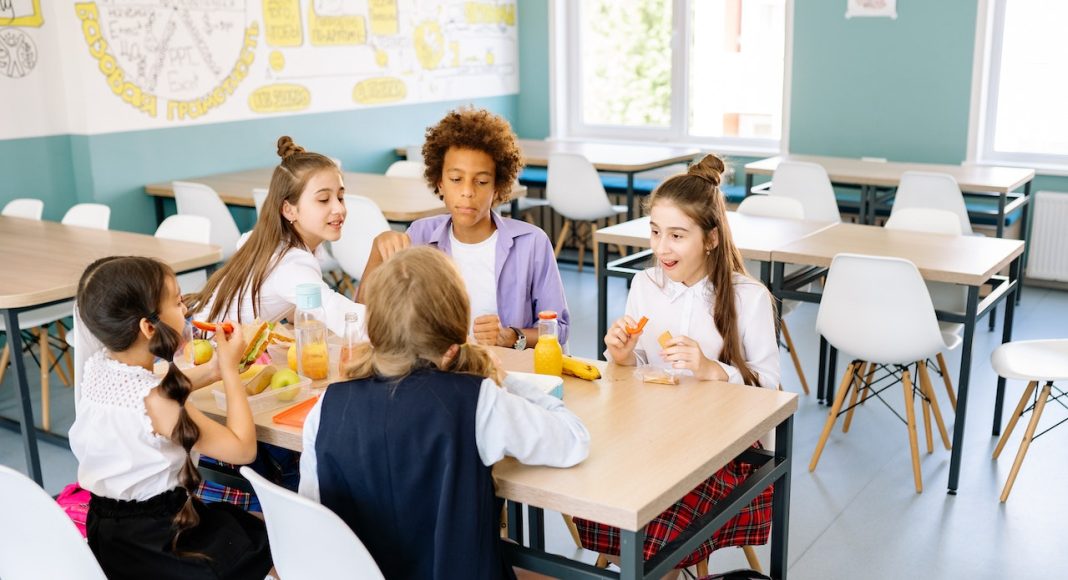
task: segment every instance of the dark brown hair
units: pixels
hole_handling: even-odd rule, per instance
[[[424,177],[428,185],[440,196],[439,185],[443,178],[445,155],[450,148],[467,149],[484,152],[492,158],[495,168],[494,205],[510,200],[512,185],[523,166],[522,155],[511,127],[507,120],[484,109],[465,107],[451,111],[439,122],[426,130],[425,141],[422,151],[425,166]]]

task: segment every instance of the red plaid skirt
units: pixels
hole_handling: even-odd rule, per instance
[[[711,477],[700,484],[682,499],[656,517],[647,525],[643,552],[645,560],[649,560],[666,544],[674,539],[696,519],[709,511],[748,477],[753,471],[753,465],[736,461],[730,462]],[[732,546],[762,545],[767,543],[771,528],[773,487],[769,487],[762,492],[745,508],[731,519],[696,550],[678,564],[676,568],[688,567],[708,558],[715,549]],[[620,538],[619,529],[579,518],[574,518],[583,548],[604,554],[618,555],[620,551]]]

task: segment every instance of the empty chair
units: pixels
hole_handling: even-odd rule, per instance
[[[42,218],[44,204],[42,200],[29,198],[18,198],[12,200],[6,204],[0,214],[9,217],[17,217],[38,220]]]
[[[907,171],[902,174],[894,199],[891,214],[906,208],[925,208],[946,210],[956,215],[959,220],[961,232],[965,235],[972,235],[973,231],[964,201],[963,195],[956,181],[951,175],[931,172]]]
[[[80,203],[71,207],[65,214],[61,221],[65,225],[78,226],[104,230],[108,229],[110,220],[110,207],[106,205],[93,203]]]
[[[545,207],[550,205],[548,200],[543,198],[536,198],[523,197],[515,199],[518,210],[518,215],[509,216],[516,219],[523,218],[528,222],[533,223],[529,213],[531,211],[541,207]],[[512,206],[511,201],[498,205],[496,209],[502,214],[511,214]]]
[[[857,357],[849,363],[809,465],[809,470],[814,471],[838,416],[848,412],[843,431],[847,431],[864,382],[865,367],[879,365],[889,369],[892,379],[884,386],[871,385],[871,396],[865,389],[865,398],[878,397],[881,392],[898,384],[902,384],[916,493],[922,492],[922,479],[919,461],[914,396],[919,393],[923,409],[928,453],[934,452],[930,418],[932,413],[946,450],[951,446],[926,367],[926,360],[946,348],[926,286],[916,266],[905,259],[839,253],[833,260],[828,273],[816,323],[817,330],[835,348],[850,352]],[[914,385],[909,368],[915,363],[920,386]],[[849,407],[842,409],[846,396],[851,396]]]
[[[627,213],[626,205],[612,205],[598,174],[592,164],[583,155],[566,153],[550,154],[546,187],[546,196],[551,207],[565,219],[555,246],[555,255],[558,257],[573,226],[578,246],[578,270],[582,270],[586,246],[591,244],[594,254],[594,264],[598,263],[598,245],[593,242],[593,236],[596,231],[595,221]],[[582,223],[588,224],[588,234],[584,236],[580,229]],[[620,254],[624,253],[620,247]]]
[[[240,233],[231,214],[216,192],[209,186],[202,184],[189,182],[175,181],[173,187],[178,213],[185,215],[198,215],[208,218],[212,224],[211,231],[211,243],[219,246],[222,252],[222,261],[228,260],[236,250]]]
[[[1050,400],[1056,400],[1065,395],[1053,382],[1068,380],[1068,339],[1018,341],[1006,343],[995,349],[991,356],[992,367],[999,376],[1008,379],[1029,381],[993,453],[993,460],[998,458],[1020,418],[1031,409],[1032,414],[1010,472],[1000,497],[1001,503],[1007,500],[1031,442],[1035,437],[1035,432],[1046,404]],[[1028,404],[1039,382],[1044,383],[1040,393],[1029,409]]]
[[[736,211],[740,214],[801,220],[804,216],[804,210],[801,202],[793,198],[782,196],[758,195],[749,195],[739,205]],[[805,394],[809,394],[809,389],[800,360],[786,323],[785,317],[797,308],[800,302],[793,300],[782,300],[780,310],[780,326],[785,345],[791,357]],[[755,261],[746,260],[746,269],[751,273],[759,272],[760,265]],[[798,266],[787,266],[785,272],[789,275],[803,268]]]
[[[268,190],[265,188],[254,188],[252,191],[252,195],[254,202],[256,214],[257,219],[262,211],[262,207],[268,194]]]
[[[378,234],[390,229],[388,222],[377,205],[371,199],[356,195],[346,195],[345,200],[348,212],[342,228],[342,235],[338,240],[331,243],[333,255],[343,272],[351,279],[357,280],[361,278],[369,258],[374,239]],[[349,287],[355,297],[355,289],[349,281]]]
[[[421,161],[417,162],[401,160],[393,163],[386,170],[385,175],[391,177],[423,178],[424,174],[424,166]]]
[[[834,191],[826,171],[822,166],[814,163],[791,161],[783,161],[778,165],[773,174],[769,194],[773,196],[784,196],[798,200],[804,208],[804,219],[808,220],[839,223],[841,219]]]
[[[0,576],[6,580],[25,580],[43,578],[61,578],[75,580],[105,580],[105,576],[90,549],[70,518],[44,490],[28,478],[8,467],[0,465],[0,513],[4,514],[4,525],[0,526]]]
[[[410,145],[406,147],[406,158],[408,161],[415,162],[420,164],[424,163],[422,152],[422,144],[418,145]]]
[[[261,503],[276,570],[283,579],[292,580],[345,577],[372,580],[384,578],[376,563],[364,545],[343,520],[328,508],[270,482],[245,465],[239,471],[251,483]]]
[[[180,215],[171,215],[159,225],[155,233],[157,238],[191,242],[205,244],[210,244],[211,228],[211,222],[205,217],[197,215]],[[206,273],[202,270],[178,275],[178,281],[182,294],[200,291],[206,281]]]

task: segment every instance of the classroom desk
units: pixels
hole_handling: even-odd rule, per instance
[[[744,259],[759,261],[761,265],[760,279],[771,288],[771,258],[773,250],[785,244],[830,227],[832,223],[746,215],[735,212],[726,212],[734,242]],[[644,248],[650,248],[650,217],[644,217],[597,230],[594,237],[596,243],[601,244],[597,268],[598,308],[598,327],[596,353],[604,352],[603,339],[607,331],[607,280],[609,276],[629,279],[642,270],[633,266],[651,257],[651,250],[645,250],[609,263],[607,259],[607,245],[614,244]]]
[[[20,424],[29,474],[39,484],[43,483],[37,445],[37,435],[31,407],[18,316],[20,312],[72,299],[76,295],[77,284],[85,268],[99,258],[116,255],[135,255],[152,257],[167,263],[178,273],[210,267],[221,259],[221,252],[217,246],[158,239],[147,235],[63,225],[59,223],[0,216],[0,245],[5,251],[4,276],[0,277],[0,309],[5,312],[7,333],[17,380],[17,396],[21,414]],[[0,424],[13,429],[16,422],[4,419]]]
[[[346,193],[370,198],[381,209],[387,221],[407,223],[423,218],[446,213],[445,205],[426,185],[422,179],[386,176],[379,174],[343,172]],[[267,167],[249,170],[191,178],[184,178],[178,180],[205,184],[215,190],[225,204],[233,206],[256,207],[251,193],[253,188],[267,188],[275,167]],[[161,223],[164,218],[163,199],[174,198],[172,181],[145,185],[145,193],[154,198],[157,222]],[[512,192],[513,199],[526,196],[526,187],[515,183]]]
[[[905,258],[913,262],[926,280],[967,286],[966,308],[964,313],[938,312],[938,319],[964,323],[964,330],[948,488],[952,495],[958,490],[959,475],[968,398],[973,340],[977,319],[991,313],[998,302],[1005,301],[1002,342],[1011,341],[1014,310],[1012,297],[1018,286],[1024,245],[1023,241],[973,236],[953,236],[885,229],[880,227],[843,223],[819,231],[773,250],[773,290],[777,298],[819,302],[819,294],[796,290],[812,281],[820,272],[784,277],[784,264],[793,264],[827,268],[837,253],[852,253]],[[819,390],[820,400],[831,400],[837,353],[821,339]],[[998,378],[993,432],[999,433],[1005,378]],[[981,302],[978,296],[980,285],[993,284],[993,290]],[[1008,277],[998,275],[1007,265],[1010,271]]]
[[[621,579],[659,578],[765,488],[774,484],[771,575],[775,578],[786,578],[792,426],[792,416],[797,407],[797,394],[725,383],[699,382],[691,378],[676,386],[645,384],[635,379],[632,368],[600,363],[604,377],[594,383],[564,376],[564,399],[569,409],[582,418],[591,435],[590,457],[581,464],[568,469],[525,466],[508,457],[493,468],[498,496],[509,501],[509,531],[513,538],[522,538],[523,514],[517,504],[527,504],[528,545],[502,544],[505,554],[515,564],[557,577],[618,577],[614,574],[544,551],[543,509],[548,509],[620,527],[623,550]],[[644,525],[733,458],[743,454],[764,465],[699,523],[673,554],[662,554],[643,564]],[[255,415],[258,439],[300,451],[301,430],[271,424],[275,410]],[[532,350],[493,349],[509,370],[531,372],[533,365]],[[190,396],[199,409],[219,420],[222,415],[204,388]],[[773,429],[776,433],[776,449],[774,453],[751,450],[749,445]]]
[[[688,163],[701,154],[701,149],[650,144],[604,143],[579,141],[517,139],[518,144],[522,151],[524,166],[547,167],[551,153],[573,153],[583,155],[599,172],[620,173],[627,175],[627,219],[633,219],[634,174],[680,163]],[[406,156],[407,147],[398,147],[395,152],[401,156]]]

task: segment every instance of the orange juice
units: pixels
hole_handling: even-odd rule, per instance
[[[563,358],[563,353],[557,337],[553,335],[541,335],[539,338],[534,350],[534,371],[538,374],[561,376],[562,372]]]

